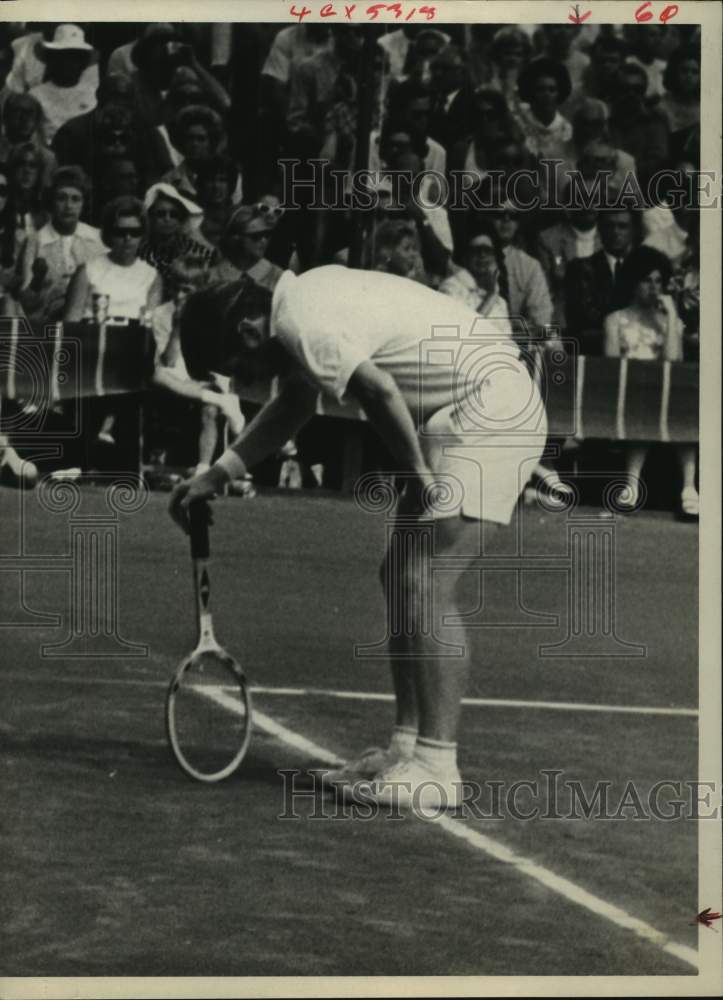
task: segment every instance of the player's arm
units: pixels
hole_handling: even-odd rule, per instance
[[[292,375],[283,383],[279,395],[264,407],[236,440],[213,465],[208,471],[181,484],[174,490],[169,507],[172,518],[187,532],[188,528],[188,506],[193,501],[213,498],[230,480],[242,477],[254,465],[273,454],[315,414],[318,391],[302,376]]]
[[[382,371],[372,362],[367,360],[361,363],[354,371],[347,386],[347,393],[358,401],[368,419],[400,465],[400,471],[414,474],[416,487],[410,483],[406,493],[407,500],[414,505],[422,505],[425,488],[434,486],[434,477],[422,453],[416,428],[408,407],[394,379],[387,373]]]

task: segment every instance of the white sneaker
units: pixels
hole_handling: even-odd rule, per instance
[[[326,786],[347,785],[352,785],[358,782],[371,780],[380,770],[399,758],[387,749],[373,747],[365,750],[357,757],[334,769],[322,773],[322,784]]]
[[[463,801],[463,789],[461,775],[456,767],[443,775],[433,772],[415,758],[398,760],[384,768],[369,781],[359,781],[348,789],[350,797],[365,802],[371,801],[384,805],[392,805],[424,813],[459,808]]]

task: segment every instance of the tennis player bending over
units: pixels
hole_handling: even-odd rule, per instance
[[[457,613],[455,589],[470,559],[480,555],[480,522],[508,524],[519,495],[542,452],[546,435],[545,409],[513,342],[465,305],[406,278],[331,265],[296,276],[286,271],[272,294],[251,283],[229,283],[197,292],[188,302],[181,330],[182,350],[192,377],[204,378],[209,370],[244,378],[280,375],[280,390],[209,470],[177,486],[171,500],[171,515],[187,531],[189,502],[210,498],[284,444],[314,414],[320,390],[340,402],[357,402],[394,456],[405,488],[396,515],[405,517],[405,535],[428,532],[433,518],[433,553],[422,545],[390,546],[381,570],[387,601],[390,657],[396,700],[396,721],[388,748],[368,751],[326,777],[352,795],[419,808],[457,807],[463,799],[456,744],[461,699],[468,679],[469,657],[463,629],[445,623]],[[435,634],[464,650],[464,656],[441,657]],[[391,623],[399,606],[407,610],[403,629]],[[439,559],[445,560],[444,572],[430,572]]]

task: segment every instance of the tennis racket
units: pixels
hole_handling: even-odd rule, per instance
[[[190,539],[198,630],[197,647],[179,666],[169,686],[166,702],[166,721],[169,743],[176,761],[189,776],[201,782],[218,782],[232,775],[241,763],[248,749],[251,733],[252,709],[245,675],[241,665],[216,641],[210,612],[209,541],[210,508],[206,502],[195,502],[189,507]]]

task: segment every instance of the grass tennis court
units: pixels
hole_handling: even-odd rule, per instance
[[[450,818],[311,818],[320,800],[300,798],[297,819],[278,819],[285,808],[282,769],[306,770],[385,739],[391,710],[384,662],[355,660],[352,643],[378,641],[384,629],[375,573],[384,539],[384,519],[361,512],[350,500],[302,494],[219,500],[212,534],[214,618],[219,639],[241,658],[255,685],[261,723],[241,773],[219,786],[196,786],[177,769],[165,744],[163,705],[167,681],[194,639],[187,547],[166,516],[167,495],[152,494],[142,511],[119,517],[119,629],[125,640],[149,646],[147,657],[103,660],[48,659],[39,648],[62,637],[57,627],[2,628],[2,975],[545,975],[694,974],[697,933],[697,826],[693,821]],[[551,637],[550,629],[488,627],[471,632],[475,665],[461,732],[461,769],[466,780],[537,780],[545,768],[586,785],[608,780],[618,798],[628,780],[644,791],[659,781],[693,781],[697,776],[697,527],[646,513],[617,523],[617,626],[621,638],[648,646],[648,656],[634,659],[539,659],[536,648]],[[66,554],[69,515],[48,513],[31,494],[25,509],[26,555]],[[33,611],[68,616],[68,575],[40,570],[26,576],[25,602]],[[527,507],[522,528],[529,552],[559,553],[565,541],[565,517]],[[524,573],[523,604],[538,613],[558,611],[564,599],[560,572]],[[486,590],[485,612],[493,621],[514,618],[514,583],[501,572]],[[15,553],[20,494],[0,490],[0,554]],[[17,619],[15,574],[1,571],[0,623]],[[103,493],[84,487],[83,511],[103,513]],[[478,599],[470,580],[470,609]]]

